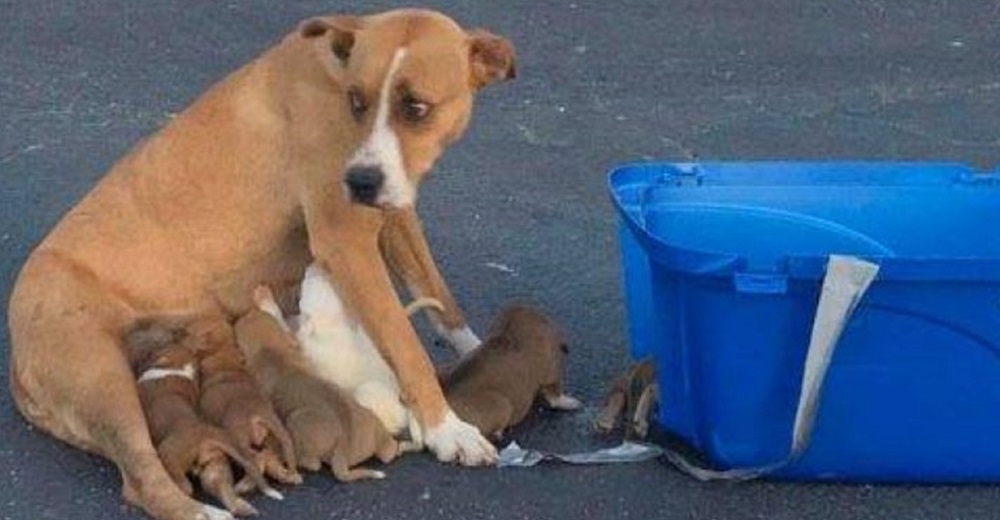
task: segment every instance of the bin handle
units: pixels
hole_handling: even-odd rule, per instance
[[[684,472],[702,481],[721,480],[745,481],[765,476],[793,462],[803,454],[810,443],[824,381],[837,344],[854,311],[878,274],[879,266],[851,256],[831,255],[828,262],[807,353],[789,453],[783,460],[763,466],[720,470],[710,468],[669,447],[664,451],[667,460]]]

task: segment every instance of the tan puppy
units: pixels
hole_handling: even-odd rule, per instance
[[[16,406],[28,421],[59,439],[112,460],[122,473],[124,497],[157,518],[183,520],[219,518],[220,513],[187,497],[169,478],[152,445],[119,332],[142,316],[173,313],[192,315],[219,312],[235,318],[250,308],[251,289],[263,283],[277,288],[297,282],[314,256],[331,275],[342,298],[396,372],[404,395],[423,428],[425,441],[440,459],[475,465],[495,461],[495,449],[472,427],[458,420],[448,407],[430,361],[392,288],[388,266],[415,296],[433,296],[447,307],[439,327],[454,342],[476,343],[434,263],[413,206],[418,185],[443,151],[466,131],[476,93],[485,86],[514,76],[514,51],[506,40],[482,31],[466,31],[442,14],[419,10],[404,10],[364,17],[338,16],[310,19],[253,62],[218,83],[155,134],[139,143],[63,218],[29,257],[13,288],[8,315],[11,337],[10,384]]]
[[[260,472],[249,460],[247,452],[238,449],[225,432],[204,422],[197,412],[198,386],[198,373],[196,355],[182,343],[182,335],[149,323],[139,326],[127,335],[127,343],[136,356],[139,395],[154,444],[167,471],[184,492],[190,495],[193,490],[187,477],[188,473],[198,477],[204,490],[221,501],[229,511],[237,515],[248,516],[258,514],[257,510],[237,495],[230,463],[230,458],[242,466],[250,479],[272,498],[281,499],[281,495],[267,485]]]
[[[300,467],[312,471],[318,471],[323,463],[329,464],[337,480],[345,482],[368,478],[385,478],[383,472],[353,467],[376,456],[386,464],[394,459],[400,451],[399,445],[374,414],[356,403],[353,398],[333,385],[313,376],[295,341],[274,317],[262,311],[252,310],[236,323],[237,342],[247,358],[249,368],[258,379],[288,427],[294,440]]]
[[[258,468],[269,476],[285,484],[300,484],[302,479],[295,469],[296,458],[291,438],[272,407],[245,366],[242,354],[237,347],[231,325],[223,319],[208,317],[190,322],[186,327],[188,344],[200,357],[201,387],[199,406],[205,418],[227,431],[241,449],[248,453],[254,453]],[[246,479],[239,487],[240,492],[245,492],[250,481]]]
[[[527,415],[537,397],[541,396],[551,408],[573,411],[581,406],[578,400],[564,393],[563,385],[565,360],[568,349],[562,333],[554,323],[539,311],[523,306],[510,306],[495,320],[483,345],[450,368],[439,371],[449,404],[462,419],[476,426],[483,434],[493,438],[500,438],[506,429],[522,421]]]

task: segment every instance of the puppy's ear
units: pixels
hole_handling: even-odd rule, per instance
[[[468,36],[471,82],[474,88],[479,89],[499,81],[505,81],[516,77],[515,51],[511,41],[481,29],[477,29],[470,32]]]
[[[301,37],[307,39],[326,38],[330,43],[331,52],[344,64],[349,60],[355,41],[355,34],[360,28],[360,17],[343,15],[345,16],[318,17],[305,20],[299,26],[299,33]]]

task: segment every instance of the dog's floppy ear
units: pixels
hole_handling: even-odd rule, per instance
[[[344,16],[317,17],[305,20],[299,26],[299,34],[305,39],[326,38],[330,41],[330,46],[333,53],[341,62],[345,63],[349,60],[355,41],[355,34],[360,27],[360,19],[355,16],[342,15]]]
[[[474,88],[479,89],[496,82],[516,78],[515,52],[511,41],[481,29],[477,29],[469,32],[468,36],[471,82]]]

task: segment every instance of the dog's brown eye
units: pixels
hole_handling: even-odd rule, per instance
[[[416,123],[425,119],[429,114],[431,110],[431,106],[427,103],[409,94],[403,96],[401,103],[401,114],[407,121]]]
[[[362,119],[368,108],[368,102],[358,88],[352,88],[348,93],[348,98],[352,115],[357,120]]]

